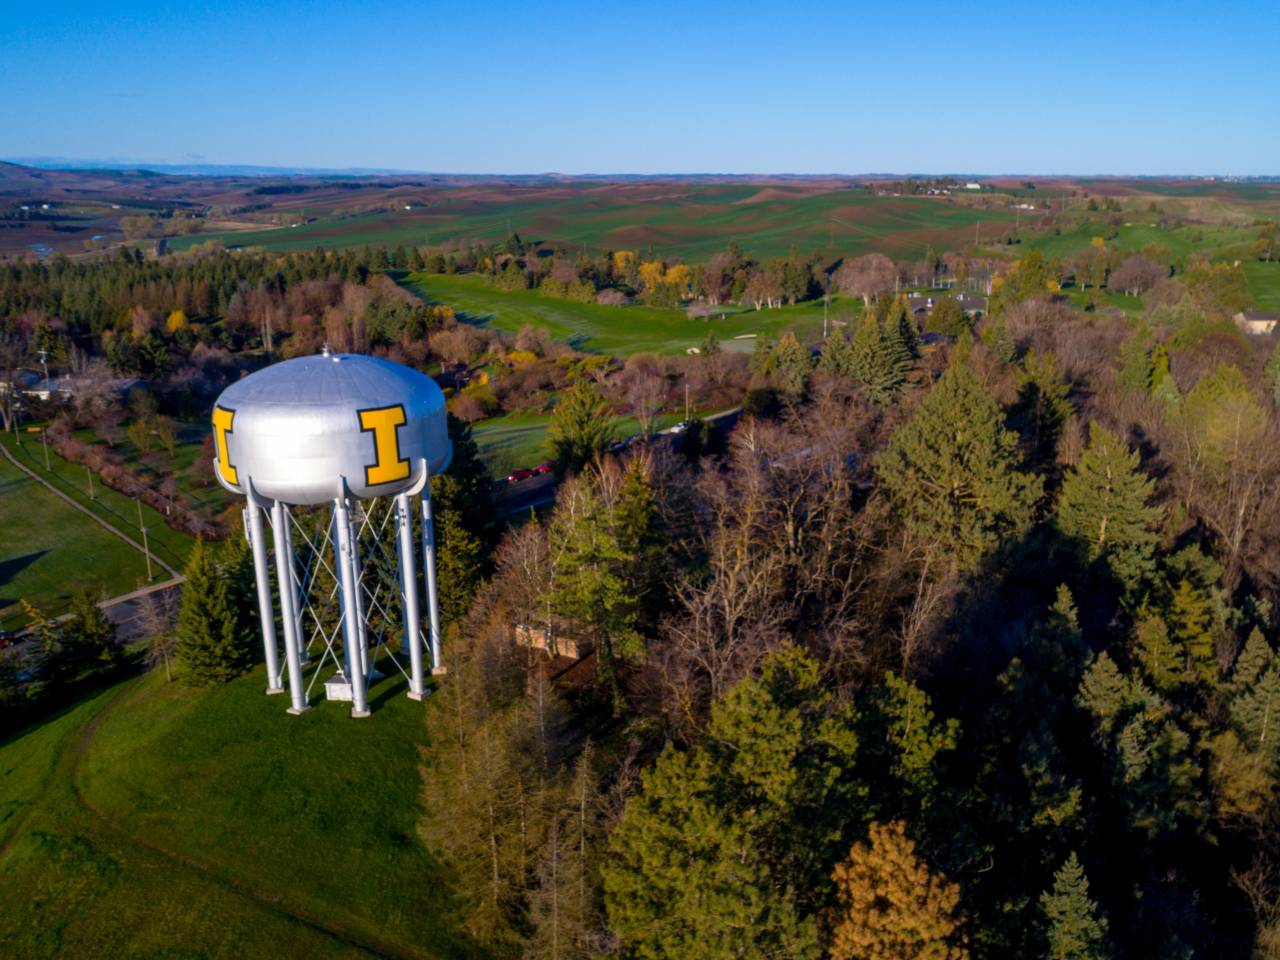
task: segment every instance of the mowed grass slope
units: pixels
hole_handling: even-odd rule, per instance
[[[51,617],[65,613],[74,592],[84,587],[96,595],[117,595],[134,589],[145,582],[146,567],[141,553],[70,506],[0,456],[0,628],[12,629],[25,625],[26,619],[18,602],[25,598]]]
[[[0,746],[0,953],[7,957],[352,957],[356,956],[455,957],[466,952],[452,925],[447,881],[417,836],[421,750],[427,741],[422,705],[406,699],[404,681],[385,680],[371,690],[372,718],[352,721],[345,706],[326,702],[302,717],[287,716],[284,697],[264,697],[261,668],[225,687],[196,690],[164,682],[162,672],[127,682]]]
[[[584,247],[592,253],[605,249],[638,249],[696,261],[705,260],[735,239],[754,256],[784,256],[794,248],[805,254],[820,249],[842,254],[881,252],[900,258],[919,258],[929,246],[938,251],[958,248],[974,239],[974,226],[981,221],[985,238],[1004,233],[1015,218],[1011,211],[978,209],[939,198],[878,196],[865,189],[784,185],[675,183],[578,185],[553,188],[501,188],[433,191],[423,203],[396,204],[388,212],[339,217],[321,213],[316,222],[258,231],[205,234],[176,240],[170,245],[178,250],[215,237],[230,246],[258,246],[280,250],[373,244],[418,246],[458,241],[502,241],[513,231],[527,239]]]
[[[445,304],[453,308],[460,321],[516,333],[525,324],[546,329],[554,340],[564,341],[583,351],[628,355],[636,352],[679,353],[700,345],[712,330],[726,348],[734,348],[733,338],[745,335],[774,337],[789,329],[805,340],[821,337],[823,306],[821,300],[774,309],[757,311],[730,305],[708,320],[689,318],[684,311],[636,305],[620,307],[578,303],[548,297],[536,291],[502,291],[489,284],[485,278],[474,274],[450,276],[414,273],[401,281],[428,302]],[[862,313],[861,301],[832,299],[831,318]],[[749,350],[751,344],[739,342],[736,347]]]

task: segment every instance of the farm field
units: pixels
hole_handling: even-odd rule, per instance
[[[723,319],[690,319],[683,310],[663,309],[637,305],[621,307],[577,303],[548,297],[534,291],[502,291],[491,286],[481,276],[408,274],[401,282],[429,302],[450,305],[461,321],[514,333],[527,324],[547,329],[553,339],[566,342],[577,349],[623,356],[638,352],[679,353],[700,345],[712,329],[725,348],[751,350],[751,341],[733,342],[734,337],[751,334],[771,337],[789,329],[803,338],[816,339],[821,337],[823,306],[821,300],[761,311],[726,306]],[[861,302],[832,297],[831,318],[863,311]]]
[[[449,889],[417,836],[420,749],[427,741],[422,705],[406,699],[403,680],[387,680],[371,689],[374,715],[355,722],[341,705],[324,703],[302,718],[285,715],[285,698],[264,696],[262,668],[216,690],[185,688],[156,672],[106,690],[0,744],[0,940],[6,957],[359,957],[368,955],[442,958],[464,956],[463,941],[449,925]]]
[[[0,592],[0,629],[14,629],[27,623],[18,601],[26,599],[50,617],[65,613],[75,590],[82,588],[109,596],[125,593],[145,583],[146,568],[143,556],[129,545],[77,511],[0,456]]]
[[[817,184],[785,185],[662,182],[638,184],[577,184],[548,187],[439,188],[426,193],[398,192],[391,210],[337,217],[332,210],[298,226],[206,234],[173,240],[170,248],[178,250],[215,238],[229,246],[257,246],[279,250],[366,245],[434,245],[460,241],[502,241],[513,231],[526,240],[557,243],[594,252],[604,249],[636,249],[698,261],[707,259],[734,238],[754,256],[784,256],[794,248],[805,254],[822,248],[849,254],[880,252],[903,259],[920,257],[930,247],[939,250],[959,247],[973,240],[975,224],[982,223],[984,236],[1003,234],[1016,217],[1004,209],[981,209],[936,198],[879,196],[865,189]]]

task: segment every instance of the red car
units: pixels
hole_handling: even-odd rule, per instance
[[[541,475],[547,474],[553,472],[553,465],[549,463],[544,463],[534,468],[534,473]]]
[[[528,468],[523,468],[515,471],[508,475],[507,480],[510,483],[515,483],[529,478],[535,475],[536,470]]]

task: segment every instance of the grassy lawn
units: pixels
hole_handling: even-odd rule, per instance
[[[390,956],[452,957],[465,955],[463,942],[450,925],[448,885],[417,836],[420,749],[428,742],[422,706],[406,699],[404,682],[388,680],[372,689],[373,718],[353,721],[341,705],[323,703],[302,718],[286,716],[284,697],[264,697],[261,669],[222,688],[195,690],[164,682],[161,672],[124,683],[0,745],[0,938],[6,957],[366,957],[362,944]]]
[[[759,311],[726,305],[723,320],[718,315],[708,320],[690,319],[684,311],[636,305],[618,307],[578,303],[551,298],[534,291],[500,291],[477,275],[432,275],[420,273],[409,275],[401,282],[428,301],[451,305],[461,321],[513,332],[526,325],[545,328],[555,340],[567,342],[580,350],[625,356],[637,352],[682,353],[701,344],[712,329],[725,348],[751,349],[749,343],[734,342],[732,338],[748,334],[773,337],[792,329],[803,341],[821,337],[823,305],[818,301]],[[861,315],[861,302],[835,297],[830,308],[832,318],[854,312]]]
[[[551,417],[550,413],[517,413],[495,417],[472,424],[473,435],[480,449],[480,454],[495,478],[504,477],[517,468],[535,466],[547,460],[550,455],[546,445],[546,433]],[[621,439],[641,431],[638,421],[630,417],[615,418],[613,426],[615,436]],[[657,415],[651,429],[660,430],[672,426],[685,418],[681,411]],[[705,416],[713,411],[693,411],[692,416]]]
[[[74,590],[82,588],[109,596],[125,593],[145,582],[146,568],[142,554],[65,503],[0,457],[0,590],[0,627],[10,630],[27,622],[17,601],[27,599],[49,616],[65,613]]]
[[[90,500],[85,466],[70,463],[49,450],[50,470],[46,471],[43,451],[38,434],[25,434],[20,445],[11,434],[0,435],[0,442],[24,464],[61,491],[134,539],[142,541],[138,528],[138,502],[104,485],[95,477],[93,483],[94,498]],[[161,513],[144,504],[141,508],[143,523],[147,526],[149,545],[155,555],[180,572],[193,541],[189,535],[169,527]],[[118,538],[111,538],[128,549]]]
[[[1280,310],[1280,262],[1264,262],[1254,259],[1244,260],[1244,268],[1248,277],[1250,289],[1260,309],[1267,310]]]

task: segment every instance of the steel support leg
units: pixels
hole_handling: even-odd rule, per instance
[[[250,543],[253,558],[268,684],[266,692],[270,694],[282,693],[274,617],[274,606],[271,593],[269,571],[261,509],[251,503],[246,509]]]
[[[368,717],[369,711],[366,696],[365,680],[359,648],[360,634],[357,622],[357,606],[354,600],[356,585],[353,574],[353,549],[349,510],[344,497],[339,497],[334,500],[335,522],[338,537],[336,564],[340,578],[340,590],[346,650],[346,674],[352,690],[352,703],[351,716],[356,717]]]
[[[403,598],[404,635],[403,644],[410,658],[410,687],[408,695],[411,699],[421,700],[425,695],[422,643],[419,638],[420,630],[420,615],[412,532],[412,514],[408,494],[400,493],[395,500],[397,531],[397,548]]]
[[[429,478],[422,491],[422,540],[427,590],[428,610],[430,625],[430,658],[433,675],[440,675],[447,672],[442,660],[435,555],[436,553]]]
[[[288,712],[297,715],[308,709],[304,690],[297,634],[297,620],[295,606],[296,596],[294,591],[293,560],[288,533],[288,514],[283,502],[277,501],[273,504],[272,513],[278,587],[281,600],[282,620],[291,704]]]
[[[297,575],[296,566],[296,556],[293,549],[292,528],[293,519],[288,506],[284,504],[283,509],[284,524],[283,535],[294,602],[292,607],[295,626],[294,631],[298,646],[299,662],[304,666],[308,664],[310,659],[307,647],[307,639],[303,627],[303,619],[304,599],[302,595],[302,585]]]
[[[359,525],[352,514],[351,523],[351,563],[353,583],[355,588],[353,594],[358,635],[358,647],[361,669],[366,676],[366,684],[371,680],[369,665],[367,620],[363,592],[363,574],[359,548]]]

